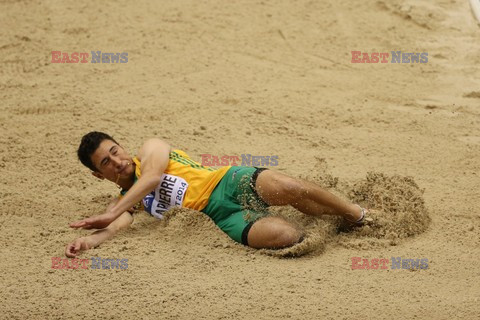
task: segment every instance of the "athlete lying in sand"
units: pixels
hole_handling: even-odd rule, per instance
[[[311,182],[293,178],[275,171],[263,168],[232,166],[222,167],[218,169],[203,166],[192,160],[183,151],[171,148],[169,144],[159,139],[148,139],[140,149],[137,156],[133,158],[109,135],[99,132],[90,132],[83,137],[78,150],[78,156],[81,162],[90,169],[95,177],[112,181],[122,188],[121,195],[112,201],[103,214],[71,223],[70,228],[100,229],[88,236],[79,238],[66,246],[65,253],[67,257],[76,257],[80,251],[96,247],[122,229],[128,227],[133,221],[132,215],[134,208],[142,207],[145,211],[160,219],[165,211],[174,206],[179,206],[199,210],[212,218],[216,225],[234,240],[254,248],[285,248],[303,240],[303,233],[280,217],[266,216],[266,207],[289,205],[308,215],[318,216],[324,214],[339,215],[354,226],[362,226],[366,221],[365,215],[366,210],[357,205],[345,201]],[[262,216],[249,222],[248,217]]]

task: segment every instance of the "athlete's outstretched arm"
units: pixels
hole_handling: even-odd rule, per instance
[[[142,168],[142,172],[141,176],[120,201],[113,206],[108,208],[105,213],[97,216],[84,219],[70,224],[71,228],[82,228],[86,229],[95,228],[103,228],[107,226],[125,211],[131,208],[140,201],[160,183],[161,177],[168,165],[170,152],[171,148],[169,144],[159,139],[154,138],[146,141],[140,149],[138,153],[137,157],[141,162]]]
[[[105,241],[111,238],[118,232],[123,229],[128,227],[133,221],[133,216],[129,212],[125,212],[121,215],[107,227],[103,229],[95,231],[90,235],[85,237],[81,237],[68,244],[65,249],[65,255],[70,258],[76,258],[80,252],[88,249],[93,248],[99,245]]]

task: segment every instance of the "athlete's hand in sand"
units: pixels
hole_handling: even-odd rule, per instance
[[[91,247],[86,238],[82,237],[75,240],[71,243],[66,246],[65,251],[65,255],[70,258],[76,258],[78,255],[80,251],[82,251],[90,249]]]
[[[97,216],[91,217],[85,219],[70,223],[70,227],[73,228],[93,229],[92,228],[98,229],[102,229],[107,227],[112,222],[116,219],[116,216],[111,214],[108,210],[106,213]]]
[[[133,221],[132,214],[128,212],[124,212],[121,216],[114,221],[108,225],[108,227],[97,230],[88,236],[79,238],[66,246],[65,253],[66,257],[76,257],[80,251],[85,250],[91,249],[96,247],[108,239],[112,237],[118,232],[123,229],[127,228]],[[88,228],[92,224],[88,224],[83,228]],[[90,218],[79,221],[78,224],[83,221],[92,218]],[[96,227],[100,226],[98,224],[92,223]],[[101,216],[97,216],[96,218]]]

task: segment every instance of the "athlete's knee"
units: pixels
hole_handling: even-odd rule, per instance
[[[277,234],[277,238],[275,242],[278,246],[280,248],[288,247],[294,245],[300,241],[302,237],[302,236],[301,232],[292,226],[286,226]]]
[[[303,239],[303,232],[300,231],[292,225],[281,218],[273,217],[269,217],[259,221],[253,225],[248,236],[248,245],[255,248],[269,248],[273,249],[289,247],[299,242]]]

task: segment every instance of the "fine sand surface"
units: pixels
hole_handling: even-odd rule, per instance
[[[0,319],[386,319],[479,319],[480,309],[480,30],[467,1],[452,0],[282,1],[96,1],[5,1],[0,1],[0,298]],[[202,213],[184,209],[171,210],[162,222],[137,211],[132,227],[99,247],[81,254],[81,258],[129,259],[127,270],[52,269],[52,257],[64,257],[65,244],[92,231],[70,229],[67,223],[101,212],[118,191],[113,184],[95,179],[78,161],[75,153],[82,135],[94,129],[111,133],[133,156],[146,138],[159,136],[200,162],[201,154],[226,155],[279,155],[279,165],[273,169],[323,185],[339,195],[372,208],[378,225],[337,235],[338,219],[306,217],[292,208],[271,208],[272,213],[286,217],[307,231],[306,241],[292,248],[275,251],[250,249],[233,242]],[[51,52],[96,52],[128,52],[128,64],[51,64]],[[427,64],[351,64],[351,52],[397,52],[428,52]],[[428,259],[428,269],[388,269],[352,270],[352,256],[368,259]]]

